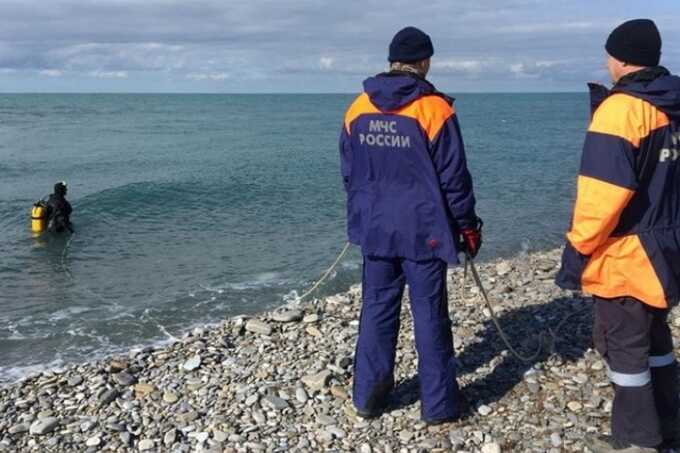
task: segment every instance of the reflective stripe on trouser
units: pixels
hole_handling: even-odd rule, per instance
[[[666,321],[668,311],[654,308],[632,298],[604,299],[595,297],[593,334],[595,345],[607,363],[609,377],[614,385],[614,398],[611,423],[613,436],[621,441],[645,447],[655,447],[662,442],[660,420],[674,415],[678,409],[678,386],[671,334]]]
[[[650,369],[667,367],[676,363],[674,351],[666,354],[653,356],[649,356],[649,368],[643,372],[637,373],[623,373],[612,371],[607,364],[608,377],[613,384],[625,387],[640,387],[651,381],[652,377],[652,372]]]
[[[639,387],[643,386],[651,381],[651,373],[649,369],[639,373],[622,373],[613,371],[607,366],[608,377],[613,384],[624,387]]]
[[[446,262],[439,260],[416,262],[403,259],[370,257],[365,256],[363,271],[363,299],[360,324],[355,357],[353,395],[353,402],[358,409],[372,411],[380,408],[386,404],[388,395],[394,384],[393,374],[402,294],[407,280],[409,285],[411,309],[413,315],[416,346],[418,354],[418,375],[421,393],[421,409],[423,418],[433,420],[459,416],[458,393],[451,327],[448,311],[446,284]]]
[[[675,361],[675,356],[674,352],[670,352],[662,355],[653,355],[649,357],[649,366],[652,368],[658,368],[667,366],[672,365]]]

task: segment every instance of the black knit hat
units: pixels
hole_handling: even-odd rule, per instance
[[[605,47],[609,55],[623,62],[639,66],[658,66],[661,53],[661,37],[658,29],[653,21],[649,19],[634,19],[626,22],[620,25],[612,31],[607,40]]]
[[[430,37],[422,31],[414,27],[407,27],[396,33],[389,46],[389,62],[393,62],[414,63],[428,58],[432,56],[434,52],[433,46]]]

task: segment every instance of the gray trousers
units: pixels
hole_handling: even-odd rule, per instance
[[[595,346],[606,362],[610,379],[614,388],[614,397],[611,420],[611,433],[617,440],[644,447],[655,447],[662,443],[661,422],[675,417],[679,409],[677,365],[673,351],[673,342],[667,322],[668,310],[656,309],[630,297],[607,299],[594,297],[594,322],[593,335]]]

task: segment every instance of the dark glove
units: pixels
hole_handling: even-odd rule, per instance
[[[460,232],[461,238],[461,247],[473,258],[477,255],[482,245],[482,231],[483,221],[478,217],[476,226],[474,227],[463,228]]]

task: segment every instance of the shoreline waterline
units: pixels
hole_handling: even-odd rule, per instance
[[[165,326],[158,324],[159,329],[164,336],[148,342],[141,343],[128,347],[120,347],[113,350],[96,351],[91,358],[85,361],[86,364],[93,364],[98,361],[122,354],[125,355],[132,351],[138,351],[150,348],[167,347],[189,335],[195,330],[218,328],[223,321],[206,322],[198,321],[183,328],[175,335],[169,332]],[[17,376],[14,378],[0,379],[0,389],[18,384],[27,379],[31,379],[47,372],[64,372],[77,362],[56,358],[50,362],[29,365],[22,367],[9,367],[1,372],[2,376]],[[304,287],[283,295],[278,303],[265,304],[261,309],[228,316],[224,319],[246,318],[264,316],[272,310],[279,310],[288,307],[294,308],[301,304],[297,297],[310,287]],[[478,262],[482,265],[491,262],[520,259],[531,254],[548,252],[553,249],[530,251],[524,249],[514,254],[507,254]],[[336,275],[330,275],[330,279],[323,284],[306,299],[314,300],[316,294],[325,293],[324,288]],[[354,267],[355,263],[347,261],[349,257],[345,256],[344,260],[339,263],[338,267]],[[462,269],[462,257],[461,264],[450,267],[448,273],[455,272],[457,268]],[[351,284],[347,291],[343,291],[338,294],[345,293],[358,283]],[[337,294],[329,294],[325,297],[331,297]],[[23,373],[23,369],[31,370]],[[339,271],[336,267],[334,274]]]

